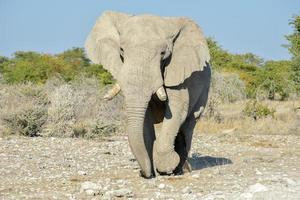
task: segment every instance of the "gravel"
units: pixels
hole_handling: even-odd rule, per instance
[[[205,134],[196,134],[193,141],[193,148],[189,160],[192,166],[193,171],[180,176],[159,176],[155,179],[147,180],[140,177],[138,164],[131,153],[126,136],[121,135],[112,137],[105,141],[68,138],[20,137],[0,137],[0,199],[190,199],[299,199],[300,193],[300,168],[298,163],[300,159],[300,140],[298,135],[248,135],[228,133],[211,135]]]

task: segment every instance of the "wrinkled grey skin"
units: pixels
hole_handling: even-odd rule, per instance
[[[142,175],[147,178],[155,177],[156,171],[162,173],[181,173],[191,146],[193,131],[196,122],[206,105],[210,82],[209,52],[205,38],[199,27],[192,20],[185,18],[168,18],[150,15],[144,15],[134,16],[122,13],[107,11],[97,21],[87,39],[85,46],[87,55],[93,62],[102,64],[117,80],[125,97],[127,116],[127,132],[131,149],[141,168]],[[164,102],[158,99],[155,93],[162,85],[165,89],[168,100]],[[155,130],[154,124],[162,123],[160,130]]]

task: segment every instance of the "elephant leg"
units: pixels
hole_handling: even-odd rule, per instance
[[[187,172],[191,172],[192,170],[192,169],[187,159],[189,155],[191,147],[193,134],[195,126],[197,121],[194,116],[189,116],[182,127],[182,131],[184,136],[185,144],[186,155],[185,160],[182,161],[182,166],[181,170]]]
[[[180,157],[175,150],[175,140],[181,126],[185,120],[187,114],[188,108],[188,104],[182,99],[189,99],[184,97],[185,93],[179,90],[173,90],[169,89],[168,93],[169,97],[169,101],[166,110],[160,133],[158,135],[154,144],[154,149],[153,156],[155,165],[158,171],[164,173],[172,173],[178,165],[180,161]]]
[[[183,132],[181,130],[176,137],[175,142],[175,150],[179,156],[180,157],[180,161],[178,165],[174,171],[173,172],[174,174],[179,175],[183,174],[183,167],[187,159],[188,153],[186,149],[186,145],[185,136]]]
[[[145,146],[150,160],[151,166],[151,173],[152,175],[150,177],[144,176],[143,172],[141,172],[141,175],[146,178],[151,178],[156,176],[156,172],[153,161],[153,146],[155,139],[155,131],[154,127],[153,118],[151,114],[150,108],[148,108],[145,115],[144,126],[143,134]]]
[[[184,143],[185,146],[180,148],[185,150],[184,154],[180,157],[182,158],[180,163],[178,167],[176,168],[177,172],[178,173],[185,171],[191,172],[193,170],[192,169],[187,159],[190,151],[191,149],[192,139],[194,131],[197,121],[200,117],[204,110],[204,104],[202,101],[198,101],[195,105],[193,109],[193,112],[189,114],[189,116],[184,123],[181,128],[181,132],[183,133],[184,138],[184,142],[181,142],[182,144]]]
[[[189,154],[191,147],[192,139],[194,130],[197,120],[192,116],[188,118],[182,128],[182,131],[184,135],[185,140],[186,148],[187,153]]]

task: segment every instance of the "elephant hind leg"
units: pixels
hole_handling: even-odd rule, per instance
[[[180,175],[183,174],[183,170],[184,166],[187,161],[188,153],[186,148],[186,144],[185,137],[183,132],[179,132],[176,137],[175,142],[175,150],[179,156],[180,157],[180,161],[178,165],[174,171],[172,172],[176,175]]]
[[[180,162],[179,164],[174,171],[174,174],[181,174],[184,172],[190,172],[193,170],[192,169],[188,161],[189,152],[191,148],[192,139],[194,128],[196,124],[196,119],[193,117],[195,116],[189,116],[183,124],[176,138],[175,143],[175,151],[179,154],[180,158]]]

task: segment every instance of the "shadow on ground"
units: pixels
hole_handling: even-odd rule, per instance
[[[190,159],[189,157],[189,162],[192,168],[192,170],[200,170],[206,168],[222,165],[232,164],[233,162],[229,159],[221,157],[218,157],[204,156],[200,154],[196,153],[194,153]]]

